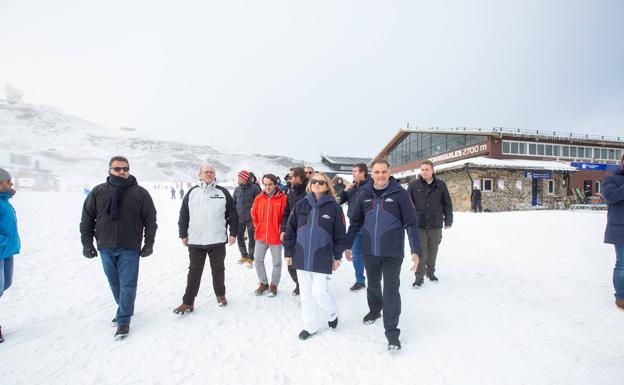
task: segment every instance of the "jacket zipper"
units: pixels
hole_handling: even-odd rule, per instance
[[[306,268],[307,266],[308,271],[312,271],[311,266],[312,258],[311,253],[312,241],[312,237],[314,226],[314,217],[316,213],[316,207],[313,207],[311,217],[311,224],[309,241],[308,250],[308,262]]]
[[[376,253],[375,255],[378,255],[379,253],[377,249],[377,237],[378,221],[379,209],[380,205],[379,198],[375,198],[373,199],[377,200],[375,223],[374,240],[374,248],[373,248]]]
[[[269,244],[268,239],[268,231],[270,212],[271,205],[270,203],[271,197],[268,197],[268,203],[267,216],[265,232],[266,232],[266,241],[267,245]]]

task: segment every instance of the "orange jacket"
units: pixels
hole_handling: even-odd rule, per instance
[[[279,245],[282,243],[280,239],[282,221],[286,204],[286,196],[279,189],[271,198],[263,192],[256,197],[251,208],[251,215],[255,232],[255,237],[256,241],[261,241],[271,245]]]

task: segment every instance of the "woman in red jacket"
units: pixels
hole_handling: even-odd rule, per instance
[[[251,213],[255,234],[256,245],[254,254],[256,271],[259,279],[259,287],[255,290],[255,294],[259,296],[268,290],[270,298],[277,294],[277,289],[281,277],[282,263],[281,255],[283,246],[280,238],[282,221],[286,204],[286,196],[281,192],[277,186],[277,177],[271,173],[263,176],[262,180],[263,186],[263,192],[256,197],[252,206]],[[272,256],[273,264],[271,283],[269,284],[264,262],[264,260],[267,250],[270,250]]]

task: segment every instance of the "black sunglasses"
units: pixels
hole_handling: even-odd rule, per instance
[[[110,169],[116,172],[125,171],[123,172],[127,172],[131,169],[128,167],[111,167]]]
[[[311,185],[316,184],[320,184],[318,185],[323,186],[327,183],[323,180],[313,179],[311,179],[310,183]]]

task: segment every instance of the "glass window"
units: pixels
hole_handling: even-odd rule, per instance
[[[464,135],[453,135],[449,134],[447,137],[447,151],[450,151],[462,148],[466,146],[466,136]]]
[[[466,135],[466,146],[470,146],[470,145],[479,143],[483,142],[487,140],[487,138],[486,136],[478,135]]]
[[[553,155],[559,157],[561,155],[560,152],[561,146],[557,145],[554,145],[553,148]]]
[[[601,159],[605,159],[604,160],[608,159],[608,150],[606,149],[601,149]]]
[[[519,154],[527,154],[527,144],[525,143],[519,143]]]
[[[599,181],[595,181],[594,184],[594,189],[595,193],[601,193],[601,182]]]
[[[544,155],[545,151],[545,145],[543,144],[537,144],[537,154],[540,155]]]
[[[570,146],[570,157],[572,158],[576,158],[577,156],[577,148],[574,146]]]
[[[592,159],[593,157],[593,148],[589,147],[586,147],[585,150],[585,157],[589,159]]]
[[[512,155],[513,154],[518,154],[519,150],[518,142],[511,142],[510,146]]]
[[[548,180],[548,193],[550,194],[554,194],[555,192],[555,181],[551,179],[552,180]]]
[[[609,149],[609,160],[613,160],[617,159],[615,157],[615,150],[613,149]]]
[[[502,149],[502,153],[505,154],[509,154],[510,152],[510,142],[506,141],[503,141]]]
[[[580,158],[584,158],[585,156],[585,148],[583,147],[578,147],[577,150],[577,156]]]
[[[492,190],[493,184],[493,180],[491,179],[482,179],[482,186],[481,190],[485,192],[490,192],[494,190]]]
[[[550,156],[554,155],[553,154],[553,146],[551,145],[545,145],[545,155]]]
[[[432,146],[434,145],[438,145],[446,142],[447,141],[446,134],[433,134],[432,137]]]
[[[536,145],[535,143],[530,143],[529,146],[529,154],[531,155],[535,155],[537,154]]]
[[[563,157],[569,157],[569,146],[562,146],[562,153]]]
[[[616,150],[616,158],[617,160],[621,160],[622,156],[622,150]]]

